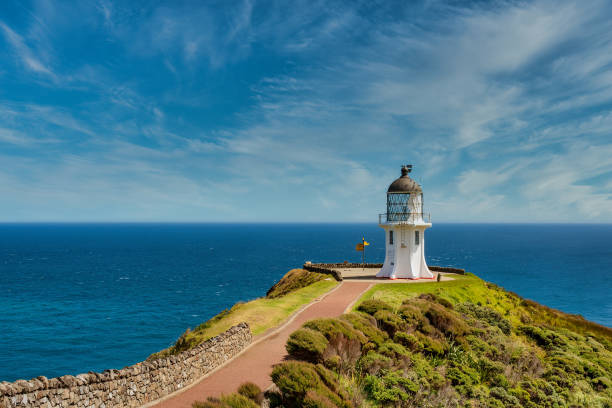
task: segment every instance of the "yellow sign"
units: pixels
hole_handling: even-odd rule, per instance
[[[365,246],[369,246],[370,244],[366,241],[364,239],[363,244]]]
[[[364,244],[362,243],[360,243],[356,245],[356,251],[364,251]]]

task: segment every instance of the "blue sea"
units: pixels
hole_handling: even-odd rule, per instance
[[[143,360],[152,353],[169,346],[188,326],[192,328],[239,301],[246,301],[260,296],[289,269],[301,266],[305,261],[322,262],[361,261],[353,246],[364,236],[371,244],[366,253],[367,262],[383,262],[384,234],[376,224],[5,224],[0,226],[0,382],[45,375],[49,377],[123,367]],[[435,224],[426,233],[426,254],[429,264],[463,268],[525,297],[612,327],[612,225],[545,225]]]

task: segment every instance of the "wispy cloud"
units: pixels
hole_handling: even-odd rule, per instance
[[[105,0],[80,4],[74,12],[59,4],[41,1],[25,18],[0,21],[0,32],[17,60],[0,78],[19,78],[0,102],[0,145],[3,163],[0,193],[14,197],[2,212],[26,219],[33,213],[48,219],[131,219],[150,219],[371,220],[383,209],[385,188],[405,161],[413,162],[435,220],[455,221],[549,221],[612,220],[612,152],[610,148],[612,93],[612,9],[607,2],[547,1],[461,4],[443,2],[366,4],[322,1],[277,2],[260,0],[182,5],[153,3],[143,6]],[[46,210],[36,204],[42,196],[52,203]],[[32,91],[32,87],[44,78],[44,91]]]
[[[7,25],[0,20],[0,28],[7,42],[12,46],[16,56],[21,62],[24,67],[38,74],[49,76],[51,78],[55,80],[56,76],[48,66],[42,62],[26,44],[22,36],[21,36],[14,31]]]

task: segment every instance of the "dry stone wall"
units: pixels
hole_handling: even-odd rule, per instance
[[[352,268],[383,268],[383,263],[367,263],[363,264],[359,263],[350,263],[346,262],[344,263],[306,263],[303,265],[303,269],[313,272],[324,273],[332,275],[336,280],[340,281],[344,280],[341,274],[337,269]],[[460,274],[465,274],[465,270],[459,268],[435,266],[428,266],[428,269],[435,272],[440,272]]]
[[[221,334],[204,342],[192,349],[170,357],[139,363],[120,370],[107,370],[101,373],[92,372],[75,376],[68,375],[56,378],[38,377],[28,381],[22,379],[12,383],[4,382],[0,383],[0,408],[25,407],[42,407],[46,408],[65,407],[99,407],[103,408],[126,407],[138,407],[167,395],[190,384],[240,353],[252,340],[250,329],[247,323],[240,323]]]

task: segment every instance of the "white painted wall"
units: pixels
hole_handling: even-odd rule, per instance
[[[385,261],[382,268],[376,276],[394,279],[408,279],[433,278],[434,276],[428,269],[425,258],[424,245],[424,235],[425,229],[430,227],[432,224],[422,222],[417,224],[380,224],[385,231],[386,253]],[[389,241],[389,231],[394,231],[394,241],[391,245]],[[419,244],[417,245],[415,241],[415,232],[419,230]]]
[[[385,261],[382,268],[376,276],[393,279],[431,279],[435,276],[428,269],[425,258],[425,229],[431,227],[431,223],[424,222],[422,215],[422,194],[412,194],[409,202],[411,214],[408,220],[402,223],[396,222],[390,222],[379,225],[385,230],[386,254]],[[390,242],[390,231],[393,231],[394,237],[394,241],[392,245]],[[419,233],[419,244],[416,243],[415,234],[417,230]]]

